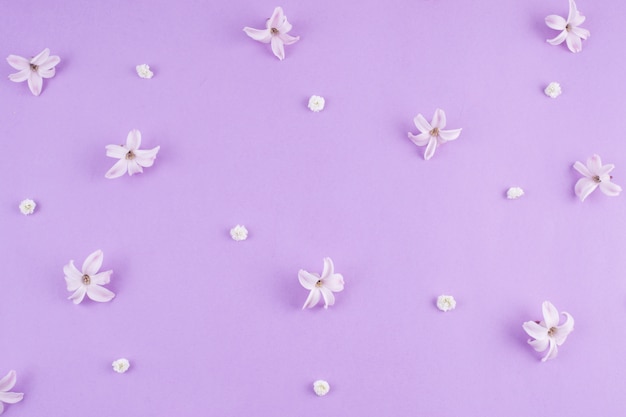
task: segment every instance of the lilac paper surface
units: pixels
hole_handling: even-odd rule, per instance
[[[39,97],[5,77],[13,71],[3,60],[0,80],[0,257],[0,374],[16,369],[23,402],[7,406],[6,416],[319,416],[439,416],[620,415],[625,407],[623,354],[626,350],[625,200],[595,192],[582,204],[573,193],[578,174],[570,166],[596,152],[616,166],[613,181],[626,186],[626,84],[623,77],[624,1],[578,1],[592,35],[578,55],[544,41],[558,34],[542,22],[548,14],[567,15],[567,0],[434,1],[286,2],[281,4],[301,41],[286,47],[286,61],[275,59],[269,47],[246,37],[243,26],[261,28],[278,3],[246,1],[0,1],[0,56],[32,56],[46,47],[63,60]],[[108,304],[85,301],[76,307],[67,297],[62,267],[72,258],[79,265],[95,249],[104,250],[104,270],[113,269],[110,287],[118,296]],[[540,319],[544,299],[573,315],[577,325],[555,360],[545,363],[527,343],[522,322]],[[162,147],[155,164],[140,175],[107,181],[103,175],[116,161],[105,156],[106,144],[121,144],[133,127],[143,132],[142,148]],[[324,256],[331,256],[346,283],[334,307],[300,311],[308,292],[296,280],[299,268],[320,273]],[[464,128],[460,138],[439,148],[431,161],[406,137],[418,112],[430,120],[436,108],[445,109],[449,128]],[[457,310],[442,314],[434,304],[441,293],[455,295]],[[228,229],[242,223],[251,231],[247,242],[233,242]],[[327,108],[318,114],[306,109],[312,94],[325,96]],[[24,197],[38,202],[36,214],[25,218],[17,208]],[[131,369],[124,375],[113,373],[110,362],[121,357],[131,360]],[[564,93],[553,101],[542,92],[550,81],[559,81]],[[314,396],[312,382],[327,379],[332,389],[325,398]],[[134,66],[147,62],[156,75],[150,80],[139,79]],[[527,192],[517,201],[506,200],[505,191],[516,184]]]

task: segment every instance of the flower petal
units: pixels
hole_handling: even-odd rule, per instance
[[[335,302],[335,298],[332,292],[328,288],[322,287],[321,286],[320,290],[325,302],[324,308],[328,308],[328,306],[332,306]]]
[[[436,137],[431,137],[429,140],[427,147],[424,154],[424,159],[427,160],[431,159],[434,154],[438,144],[437,139]]]
[[[457,139],[460,135],[462,129],[454,129],[450,130],[440,130],[439,132],[439,136],[443,143],[444,142],[445,142]]]
[[[341,274],[334,273],[328,277],[323,280],[323,287],[328,289],[333,292],[341,292],[344,288],[344,280]]]
[[[82,285],[67,299],[71,299],[74,303],[74,304],[78,304],[82,302],[86,293],[86,286]]]
[[[549,338],[544,338],[546,339],[542,339],[528,340],[528,344],[530,344],[536,351],[541,352],[547,349],[549,344]]]
[[[569,20],[570,26],[573,30],[574,29],[581,25],[586,19],[587,18],[579,13],[576,13],[570,21]]]
[[[268,29],[261,30],[248,27],[244,27],[244,31],[248,36],[257,41],[265,43],[269,43],[272,37],[270,30]]]
[[[579,37],[575,34],[573,32],[569,32],[566,37],[566,41],[567,45],[571,52],[576,53],[580,52],[582,49],[582,43],[580,37]]]
[[[573,34],[581,38],[582,39],[587,39],[589,36],[590,38],[590,31],[586,29],[577,27],[572,27],[571,31],[572,31]]]
[[[118,145],[107,145],[106,148],[106,156],[121,159],[125,158],[126,154],[128,153],[128,149],[122,146]]]
[[[542,311],[546,329],[549,329],[558,325],[559,321],[559,315],[558,311],[553,304],[548,301],[544,301],[542,304]]]
[[[571,23],[579,13],[578,11],[574,0],[569,0],[569,10],[568,15],[567,22]]]
[[[433,128],[426,120],[422,114],[418,114],[414,119],[414,123],[417,128],[423,133],[429,133]]]
[[[557,346],[553,338],[549,338],[549,349],[547,355],[542,358],[542,362],[555,358],[557,356],[558,350]]]
[[[602,181],[599,185],[600,190],[606,195],[611,196],[617,196],[621,193],[622,189],[619,185],[618,185],[609,181]]]
[[[14,82],[22,82],[28,80],[31,73],[31,72],[30,68],[27,68],[15,73],[9,75],[9,79]]]
[[[4,392],[9,390],[13,388],[15,384],[17,379],[16,377],[16,373],[14,370],[10,370],[1,380],[0,378],[0,392]]]
[[[24,394],[23,393],[11,392],[0,392],[0,402],[13,404],[19,402],[23,399]]]
[[[441,109],[437,108],[435,111],[431,124],[433,128],[436,128],[441,129],[445,127],[446,123],[446,119],[445,112]]]
[[[290,45],[298,41],[301,38],[298,36],[294,37],[285,33],[283,33],[278,36],[282,41],[285,45]]]
[[[315,307],[314,306],[319,302],[320,298],[321,292],[319,288],[313,288],[310,292],[302,308],[302,309]]]
[[[282,61],[285,57],[284,50],[284,46],[282,40],[277,36],[273,36],[271,39],[271,47],[274,54],[277,57]]]
[[[308,272],[304,270],[300,270],[298,273],[298,277],[299,281],[303,287],[310,290],[314,289],[317,282],[320,278],[317,274],[313,274]]]
[[[117,178],[123,175],[127,172],[128,167],[128,163],[129,161],[124,158],[116,162],[113,166],[105,175],[106,178],[110,179]]]
[[[73,262],[74,261],[70,261],[70,263],[64,266],[64,273],[68,291],[74,291],[79,288],[82,284],[82,272],[78,271]]]
[[[595,154],[588,158],[587,162],[587,166],[590,172],[594,175],[600,175],[598,174],[602,167],[602,163],[601,158],[599,155]]]
[[[128,134],[126,144],[126,148],[130,150],[136,150],[140,147],[141,141],[141,134],[139,130],[135,129],[132,129]]]
[[[591,178],[593,175],[585,165],[578,161],[577,160],[573,166],[574,170],[575,169],[581,174],[586,177]]]
[[[281,7],[276,7],[268,21],[267,24],[269,28],[275,28],[279,29],[283,24],[285,20],[284,13]]]
[[[429,132],[424,132],[417,135],[414,135],[410,132],[409,131],[408,136],[411,141],[418,146],[423,146],[427,145],[430,138],[431,137]]]
[[[562,314],[566,316],[566,321],[562,325],[557,327],[557,330],[554,336],[555,341],[558,346],[562,345],[565,341],[567,337],[574,329],[574,319],[569,313],[563,312]]]
[[[28,81],[28,85],[30,89],[30,90],[35,96],[39,96],[40,95],[42,90],[43,80],[41,76],[36,72],[31,71],[29,75]]]
[[[536,340],[542,340],[547,339],[548,335],[548,329],[545,327],[539,324],[534,321],[528,321],[523,323],[523,328],[529,336]]]
[[[548,39],[547,42],[553,45],[558,45],[562,43],[566,38],[568,34],[569,33],[565,30],[564,30],[555,37],[551,39]]]
[[[566,20],[562,17],[557,15],[550,15],[545,18],[545,22],[547,26],[553,29],[558,30],[565,30],[567,24]]]
[[[615,164],[606,164],[601,167],[596,173],[603,181],[607,179],[606,177],[611,178],[606,174],[609,174],[615,168]]]
[[[107,270],[109,271],[104,271],[90,276],[91,280],[91,282],[95,284],[100,285],[108,284],[110,281],[110,277],[113,272],[112,270]]]
[[[87,296],[92,300],[98,302],[107,302],[114,298],[115,294],[111,291],[101,286],[92,283],[86,287]]]
[[[96,250],[87,257],[83,264],[82,269],[83,273],[91,276],[95,275],[102,266],[103,258],[103,252],[100,250]]]
[[[8,62],[10,66],[17,70],[29,69],[30,71],[30,64],[29,60],[23,57],[15,55],[9,55],[7,58],[7,62]]]
[[[155,159],[157,154],[160,149],[160,145],[154,148],[149,150],[138,150],[134,151],[136,157],[136,161],[140,166],[145,167],[149,167],[153,165]]]
[[[38,70],[38,74],[43,78],[50,78],[54,77],[55,73],[55,68],[51,68],[49,69],[44,71],[40,70]]]
[[[143,171],[142,167],[137,163],[136,159],[134,159],[128,161],[128,170],[129,176],[131,176],[138,173],[142,173]]]
[[[51,51],[47,48],[44,49],[44,50],[30,60],[30,64],[31,63],[38,66],[44,64],[47,60]]]
[[[38,69],[41,73],[41,71],[47,71],[54,68],[55,66],[59,64],[61,60],[59,56],[49,56],[46,61],[40,65]]]
[[[582,202],[598,187],[598,183],[589,178],[582,178],[577,181],[575,187],[575,192]]]
[[[334,273],[334,265],[332,259],[328,257],[327,257],[323,259],[324,266],[323,264],[323,271],[321,277],[322,281],[323,280],[327,278]]]

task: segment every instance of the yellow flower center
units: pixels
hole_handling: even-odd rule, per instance
[[[91,279],[89,275],[85,274],[82,277],[82,283],[86,285],[89,285],[91,283]]]
[[[322,286],[322,281],[320,280],[318,280],[315,285],[317,288],[321,288]]]
[[[434,137],[439,136],[439,129],[435,127],[435,128],[432,129],[429,133],[430,135]]]

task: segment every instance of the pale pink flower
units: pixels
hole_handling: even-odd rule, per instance
[[[116,295],[111,291],[101,286],[109,283],[112,270],[102,272],[98,273],[103,261],[103,253],[100,249],[89,255],[84,262],[82,268],[82,272],[77,269],[74,264],[72,259],[68,265],[64,266],[64,273],[68,291],[74,291],[70,298],[75,304],[79,304],[83,299],[86,294],[92,301],[103,302],[108,302]]]
[[[436,149],[439,145],[458,138],[462,129],[442,130],[446,125],[446,117],[444,111],[440,109],[436,109],[431,123],[428,123],[424,117],[420,113],[415,117],[414,122],[421,133],[416,136],[409,132],[408,136],[417,146],[427,146],[424,155],[425,160],[429,160],[434,154]]]
[[[143,167],[151,167],[161,146],[158,146],[150,150],[139,150],[141,142],[141,134],[139,130],[135,129],[130,131],[127,137],[126,145],[106,145],[106,155],[110,157],[119,159],[105,175],[105,177],[111,179],[119,177],[128,172],[130,177],[134,174],[143,172]]]
[[[285,58],[284,45],[289,45],[299,41],[299,36],[295,37],[287,34],[292,29],[292,25],[287,20],[281,7],[276,7],[272,15],[266,22],[266,29],[257,29],[246,27],[243,30],[248,36],[257,41],[265,43],[271,43],[272,50],[275,56],[282,60]]]
[[[334,304],[335,300],[333,292],[341,292],[344,288],[344,281],[342,275],[334,272],[334,266],[331,258],[324,258],[324,265],[321,278],[318,273],[311,273],[303,270],[299,270],[298,277],[302,286],[311,291],[302,308],[313,308],[319,301],[321,295],[325,303],[324,308]]]
[[[618,196],[623,189],[618,185],[611,182],[612,176],[608,174],[616,167],[612,164],[602,165],[601,159],[599,155],[595,154],[588,158],[586,166],[578,161],[572,166],[585,177],[578,180],[575,186],[575,193],[583,202],[598,186],[604,194],[610,196]]]
[[[576,53],[582,51],[582,43],[581,39],[587,39],[590,35],[590,31],[579,27],[585,20],[585,17],[578,11],[574,0],[569,0],[569,12],[567,20],[560,16],[556,15],[550,15],[545,18],[546,25],[553,29],[561,31],[556,37],[547,40],[547,42],[553,45],[558,45],[565,41],[570,51]]]
[[[10,392],[8,391],[13,388],[16,383],[16,372],[12,369],[7,375],[0,380],[0,414],[2,414],[4,410],[4,403],[13,404],[19,402],[23,399],[24,393]]]
[[[560,316],[558,311],[549,301],[545,301],[542,305],[543,321],[539,322],[534,321],[530,321],[523,323],[523,328],[529,336],[535,340],[528,339],[528,343],[537,351],[540,352],[548,349],[548,353],[541,359],[544,361],[557,357],[557,346],[561,346],[565,341],[567,337],[574,329],[574,320],[572,316],[565,312],[562,313],[566,319],[564,323],[559,326]]]
[[[6,62],[19,72],[8,75],[10,80],[16,82],[28,81],[28,85],[33,95],[39,96],[42,90],[43,82],[43,78],[52,78],[55,74],[55,67],[60,61],[60,56],[50,56],[50,50],[47,48],[31,59],[15,55],[9,55]]]

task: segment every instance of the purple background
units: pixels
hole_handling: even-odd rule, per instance
[[[579,0],[591,37],[578,55],[544,42],[557,34],[542,22],[547,14],[567,15],[567,0],[399,1],[286,1],[281,4],[301,41],[286,48],[286,60],[280,63],[268,46],[251,40],[241,31],[244,26],[261,28],[277,3],[246,0],[221,1],[0,1],[0,56],[31,56],[48,47],[63,60],[39,97],[5,77],[14,70],[0,63],[0,259],[0,376],[15,368],[23,401],[6,409],[10,416],[353,416],[606,415],[623,413],[626,339],[625,197],[609,198],[596,191],[582,204],[572,192],[578,175],[570,166],[596,152],[615,165],[614,182],[626,186],[624,47],[626,2]],[[61,269],[72,258],[79,264],[96,248],[105,251],[103,270],[114,269],[110,287],[118,295],[112,302],[71,304]],[[540,319],[544,299],[575,316],[576,328],[553,362],[542,363],[521,328],[523,321]],[[154,166],[140,175],[107,181],[103,175],[116,161],[105,156],[105,145],[122,143],[133,127],[143,132],[143,148],[162,147]],[[324,256],[330,256],[347,283],[334,308],[300,311],[308,292],[297,281],[298,269],[320,272]],[[439,148],[431,161],[406,137],[418,112],[429,120],[438,106],[446,111],[449,128],[464,128],[459,140]],[[442,314],[434,305],[441,293],[455,295],[458,309]],[[326,97],[326,110],[316,115],[305,107],[312,93]],[[247,242],[233,242],[228,229],[239,223],[251,230]],[[16,207],[27,196],[38,202],[36,214],[25,218]],[[314,379],[328,379],[332,392],[320,399],[311,390]],[[124,376],[111,371],[111,361],[127,356],[132,367]],[[564,93],[554,101],[542,91],[551,80],[561,82]],[[140,80],[133,68],[147,62],[156,74],[152,80]],[[521,185],[527,194],[515,202],[504,198],[507,187]]]

